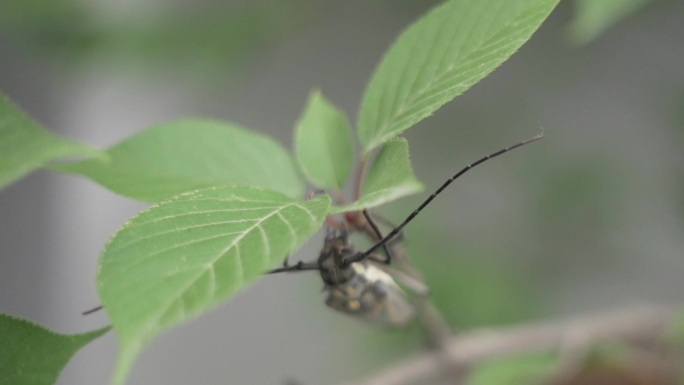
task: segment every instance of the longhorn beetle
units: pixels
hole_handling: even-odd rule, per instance
[[[439,194],[455,180],[474,167],[488,160],[527,144],[543,138],[543,132],[538,135],[490,154],[463,168],[445,182],[410,214],[407,218],[383,237],[367,210],[362,211],[366,219],[378,241],[365,251],[357,251],[349,241],[346,225],[339,229],[331,226],[327,227],[327,232],[322,250],[317,260],[309,262],[300,261],[294,265],[289,265],[287,257],[282,267],[270,271],[269,274],[315,270],[319,271],[327,292],[326,304],[336,310],[382,326],[393,327],[403,327],[414,319],[416,312],[414,307],[392,277],[396,278],[417,293],[427,293],[425,285],[397,270],[382,268],[380,264],[389,265],[393,259],[388,245],[402,230],[413,219]],[[383,247],[385,253],[384,258],[374,252]]]
[[[418,294],[426,294],[427,290],[422,282],[397,270],[386,269],[370,262],[388,265],[392,262],[392,254],[387,244],[397,237],[405,226],[412,220],[439,194],[455,180],[474,167],[488,160],[527,144],[544,138],[543,133],[490,154],[466,166],[445,182],[402,222],[384,237],[366,209],[361,211],[378,241],[364,252],[357,251],[349,241],[349,233],[344,224],[341,229],[331,226],[327,227],[327,232],[323,247],[316,261],[306,262],[302,261],[290,266],[286,257],[283,267],[269,271],[268,274],[287,272],[297,272],[309,270],[318,270],[325,285],[324,290],[328,292],[326,304],[336,310],[382,326],[391,327],[404,327],[415,318],[415,309],[393,278],[397,279]],[[102,309],[102,305],[81,313],[86,315]],[[385,253],[384,258],[374,252],[382,247]]]

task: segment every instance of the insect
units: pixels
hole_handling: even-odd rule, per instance
[[[357,251],[349,241],[349,233],[344,223],[338,228],[328,226],[323,247],[317,260],[309,262],[301,261],[291,266],[287,257],[282,267],[270,271],[269,274],[318,270],[324,283],[324,289],[327,293],[326,305],[338,311],[381,326],[390,327],[404,327],[416,317],[415,307],[397,283],[395,278],[418,295],[426,295],[427,291],[426,286],[417,279],[395,269],[390,269],[382,265],[389,265],[392,261],[392,252],[388,246],[392,240],[396,241],[403,228],[410,222],[438,195],[460,176],[481,163],[527,144],[543,138],[543,133],[490,154],[463,168],[445,182],[398,225],[391,230],[387,235],[383,236],[367,210],[362,210],[363,214],[377,241],[365,251]],[[384,256],[376,253],[380,248],[384,249]]]

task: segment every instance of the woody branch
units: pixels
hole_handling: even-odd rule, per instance
[[[367,379],[352,382],[356,385],[405,385],[425,382],[429,378],[438,378],[444,369],[444,365],[460,368],[465,372],[474,365],[497,358],[519,354],[555,350],[567,345],[582,346],[586,347],[603,342],[620,341],[632,344],[651,343],[661,337],[676,314],[676,308],[668,306],[640,306],[601,315],[491,329],[476,330],[451,337],[446,342],[446,358],[443,352],[430,352],[404,360]]]

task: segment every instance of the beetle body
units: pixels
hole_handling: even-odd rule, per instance
[[[318,270],[328,293],[326,304],[336,310],[379,325],[391,327],[404,327],[416,317],[416,309],[392,277],[395,277],[418,296],[428,296],[427,288],[420,280],[410,274],[403,274],[402,269],[392,270],[381,269],[373,263],[382,262],[388,265],[392,259],[389,245],[390,241],[399,239],[403,228],[412,220],[455,180],[478,165],[520,147],[543,138],[543,133],[485,156],[468,165],[449,178],[427,198],[397,226],[383,236],[366,209],[361,211],[372,231],[361,229],[356,223],[355,214],[349,213],[345,214],[346,222],[329,228],[325,240],[324,246],[317,260],[308,262],[301,261],[294,265],[290,265],[287,256],[281,268],[273,269],[268,273],[295,272]],[[357,252],[348,240],[347,223],[352,229],[362,231],[376,239],[376,243],[363,252]],[[386,258],[382,258],[374,252],[384,248]]]
[[[357,253],[348,241],[347,232],[331,230],[326,237],[325,243],[318,260],[321,276],[325,285],[325,290],[328,294],[325,304],[336,310],[374,324],[385,327],[401,328],[410,323],[415,317],[415,309],[402,290],[396,283],[391,276],[377,267],[369,259],[345,265],[344,260]]]

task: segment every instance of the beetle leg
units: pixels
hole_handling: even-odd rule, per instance
[[[372,213],[374,219],[379,222],[391,228],[395,228],[398,226],[388,219],[377,212]],[[403,242],[405,239],[405,235],[403,231],[404,230],[400,230],[394,238],[387,243],[391,246]]]
[[[317,261],[309,262],[299,261],[297,264],[285,266],[268,271],[266,274],[271,274],[285,272],[294,272],[310,270],[320,270],[319,266]]]
[[[378,227],[373,220],[368,210],[364,209],[362,212],[367,221],[375,233],[378,240],[382,239],[383,237]],[[389,247],[386,242],[383,246],[383,250],[384,250],[386,255],[386,259],[382,262],[386,264],[390,264],[392,260],[392,255]]]

